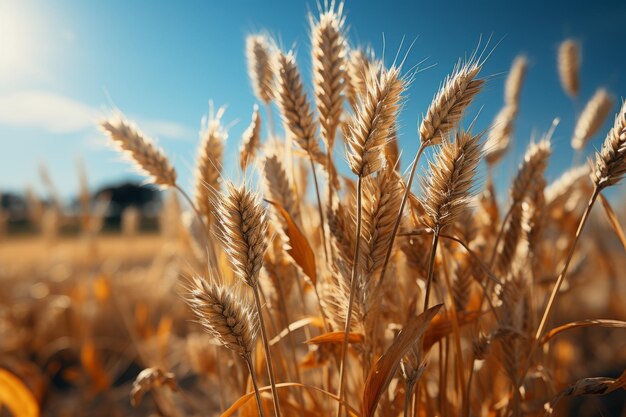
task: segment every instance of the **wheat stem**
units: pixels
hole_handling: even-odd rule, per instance
[[[356,209],[357,217],[356,221],[355,246],[352,267],[348,306],[345,319],[345,324],[344,335],[341,354],[339,392],[338,393],[339,400],[337,408],[336,417],[340,417],[342,408],[341,404],[344,396],[345,378],[345,372],[348,348],[348,340],[350,331],[352,311],[355,297],[357,280],[357,272],[359,256],[362,215],[362,178],[360,175],[357,180],[357,191]]]
[[[268,337],[262,312],[261,300],[260,299],[258,285],[254,285],[253,288],[254,297],[260,324],[260,328],[266,359],[274,405],[275,417],[281,417],[278,395],[276,388],[276,383],[268,340]]]
[[[255,396],[260,417],[264,417],[264,413],[260,394],[257,381],[252,362],[251,358],[248,355],[245,359],[250,375],[255,393]]]
[[[426,142],[421,142],[420,146],[412,163],[411,171],[409,177],[399,210],[398,215],[394,224],[382,267],[380,277],[377,285],[378,289],[380,288],[384,279],[386,270],[390,259],[394,243],[401,221],[403,212],[408,199],[418,163],[421,156],[424,150],[427,146]]]
[[[320,227],[322,236],[322,240],[324,251],[324,255],[326,263],[328,264],[328,251],[326,239],[325,226],[323,214],[323,210],[321,201],[317,176],[313,159],[312,155],[309,152],[309,157],[316,195],[318,212],[320,220]]]
[[[209,238],[211,236],[210,231],[210,225],[205,222],[203,216],[193,202],[190,196],[177,184],[175,186],[176,189],[190,205],[196,216],[198,221],[201,223],[204,233],[204,240],[208,247],[210,247],[210,250],[208,250],[208,256],[213,259],[209,259],[209,267],[218,268],[217,260],[218,260],[217,254],[214,246]],[[207,221],[211,219],[208,217]]]
[[[285,324],[288,332],[287,336],[292,363],[295,368],[295,377],[297,384],[302,382],[301,375],[296,356],[296,347],[292,332],[289,326],[291,322],[286,305],[287,297],[284,290],[282,280],[277,278],[277,286],[280,300],[278,300],[279,307],[284,318]],[[296,395],[301,404],[304,404],[303,394],[301,390],[296,390]]]
[[[526,364],[522,373],[519,377],[515,387],[515,391],[519,391],[519,385],[523,380],[531,365],[533,357],[540,343],[541,336],[545,328],[561,286],[565,279],[569,266],[577,245],[579,238],[591,212],[593,206],[602,189],[595,184],[593,192],[590,198],[580,221],[572,244],[569,251],[564,265],[560,273],[554,286],[531,345],[527,359]]]
[[[600,188],[596,186],[584,212],[577,229],[574,240],[570,249],[564,265],[560,274],[552,291],[535,336],[535,340],[533,346],[535,349],[544,330],[555,302],[558,293],[567,273],[569,265],[573,256],[578,240],[587,221],[592,208],[600,192]],[[533,353],[534,349],[530,351]]]
[[[430,256],[428,266],[427,280],[425,297],[424,302],[424,307],[423,311],[426,311],[428,308],[430,292],[432,280],[434,269],[434,265],[438,243],[439,237],[439,228],[435,226],[431,248]]]
[[[409,410],[411,401],[412,394],[415,384],[416,380],[410,380],[412,381],[407,381],[405,390],[404,407],[403,416],[405,417],[409,417]]]

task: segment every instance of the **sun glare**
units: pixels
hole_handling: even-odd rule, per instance
[[[18,8],[19,2],[0,1],[0,81],[12,81],[35,70],[34,60],[35,56],[34,29],[34,22],[29,17],[25,10]]]

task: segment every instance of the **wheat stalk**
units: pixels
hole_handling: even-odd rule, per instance
[[[272,392],[276,417],[280,417],[280,408],[271,354],[269,347],[267,331],[262,313],[262,306],[259,293],[259,276],[267,246],[266,236],[268,224],[264,209],[255,195],[249,192],[245,185],[236,188],[230,181],[226,183],[226,195],[222,197],[218,210],[218,217],[222,232],[221,239],[234,271],[244,283],[251,287],[253,291],[265,353]]]
[[[441,142],[443,136],[456,127],[462,116],[482,87],[485,81],[477,78],[484,62],[475,61],[473,57],[463,64],[457,64],[452,73],[444,81],[443,85],[435,96],[429,107],[426,117],[422,121],[419,131],[420,135],[420,145],[412,162],[411,169],[404,193],[393,229],[381,271],[380,282],[384,281],[386,271],[392,252],[395,239],[410,192],[419,160],[422,154],[427,147]]]
[[[454,142],[445,141],[433,161],[429,162],[430,172],[428,179],[423,181],[424,205],[427,215],[425,219],[426,225],[434,231],[428,270],[424,307],[424,311],[428,309],[430,290],[439,234],[459,217],[468,206],[474,189],[474,179],[482,151],[480,143],[481,135],[473,135],[469,132],[460,130],[457,134]]]
[[[400,68],[393,67],[378,74],[373,71],[369,75],[367,95],[359,104],[359,108],[346,129],[347,153],[348,163],[353,173],[357,175],[356,227],[354,256],[353,257],[349,299],[347,309],[341,357],[338,397],[340,398],[336,412],[337,417],[341,415],[341,400],[344,394],[347,347],[350,330],[352,312],[356,291],[362,220],[362,184],[364,178],[378,171],[384,164],[384,147],[391,131],[395,124],[397,115],[401,102],[404,82],[400,77]]]
[[[595,168],[590,175],[594,188],[588,203],[579,223],[572,243],[564,264],[552,290],[530,348],[526,367],[521,376],[522,380],[530,367],[532,359],[548,321],[560,289],[564,281],[579,239],[593,207],[601,191],[605,188],[618,183],[626,172],[626,102],[623,102],[620,110],[615,117],[614,125],[608,133],[603,144],[602,150],[596,154]]]

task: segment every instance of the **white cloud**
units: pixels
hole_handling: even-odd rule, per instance
[[[98,115],[96,110],[75,100],[53,93],[38,91],[23,91],[0,96],[0,123],[11,126],[22,127],[33,127],[53,133],[67,133],[83,131],[94,125]]]
[[[0,95],[0,125],[39,129],[53,134],[78,133],[92,130],[96,125],[97,120],[106,114],[101,110],[60,94],[44,91],[32,91],[22,91]],[[196,134],[186,127],[173,121],[154,119],[147,119],[139,117],[139,127],[148,134],[158,137],[174,139],[193,138]]]

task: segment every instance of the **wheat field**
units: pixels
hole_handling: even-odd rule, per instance
[[[38,232],[33,236],[14,236],[0,229],[0,416],[249,416],[453,417],[626,415],[626,239],[620,223],[622,211],[605,197],[607,189],[618,189],[626,170],[626,105],[602,87],[580,109],[570,146],[580,154],[595,135],[604,137],[603,145],[588,162],[578,158],[557,180],[548,183],[545,173],[554,156],[552,143],[559,121],[529,141],[506,193],[497,194],[495,184],[513,140],[529,59],[519,54],[504,78],[493,78],[489,72],[489,56],[499,50],[486,41],[452,67],[421,116],[408,115],[419,124],[414,140],[419,146],[415,155],[403,154],[396,130],[408,89],[419,70],[400,59],[387,63],[368,47],[349,43],[343,5],[334,3],[309,16],[310,52],[311,81],[301,76],[301,58],[264,32],[250,34],[245,41],[249,77],[257,102],[249,115],[239,115],[249,126],[239,140],[238,179],[224,178],[224,149],[228,131],[223,108],[213,109],[204,124],[196,152],[194,188],[182,185],[172,158],[119,110],[99,123],[102,142],[116,147],[164,198],[156,231],[144,232],[138,210],[124,210],[119,231],[104,232],[105,201],[93,201],[82,168],[79,212],[68,212],[58,200],[45,206],[36,194],[28,200],[28,218]],[[574,39],[564,39],[555,58],[564,95],[580,99],[581,47]],[[489,84],[504,82],[502,109],[494,115],[481,114],[472,104]],[[494,118],[488,130],[476,129],[476,118]],[[79,233],[69,236],[60,231],[72,221]],[[611,120],[610,130],[602,131],[605,120]]]

